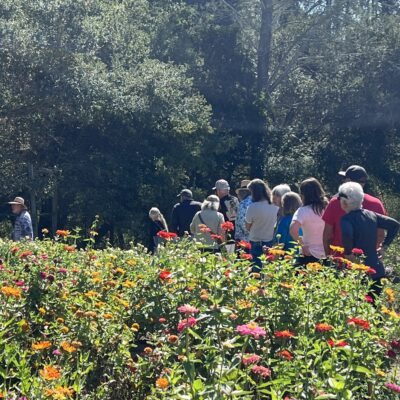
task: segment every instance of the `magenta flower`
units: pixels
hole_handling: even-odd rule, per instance
[[[266,336],[266,331],[253,322],[247,324],[238,326],[236,327],[236,331],[241,335],[250,335],[257,339],[258,339],[262,336]]]
[[[400,393],[400,386],[393,383],[385,383],[385,386],[389,389],[395,392]]]
[[[257,366],[253,366],[251,370],[254,373],[260,375],[265,378],[270,376],[271,374],[271,373],[270,369],[262,366],[258,366],[256,365]]]
[[[261,359],[261,357],[255,354],[247,354],[242,356],[242,362],[244,365],[255,364]]]
[[[199,309],[196,308],[188,304],[185,304],[185,305],[178,307],[178,311],[185,314],[195,314],[199,313]]]
[[[16,286],[21,287],[25,285],[25,282],[22,280],[17,280],[15,283]]]
[[[62,354],[60,350],[58,349],[57,349],[53,351],[52,354],[58,356],[60,356]]]
[[[178,327],[177,328],[179,332],[182,332],[185,328],[195,326],[197,322],[196,318],[192,317],[188,317],[190,318],[184,319],[178,323]]]
[[[46,279],[47,277],[47,273],[43,271],[42,270],[39,274],[40,278],[42,279]]]
[[[58,272],[65,274],[66,274],[68,270],[65,268],[59,268]]]

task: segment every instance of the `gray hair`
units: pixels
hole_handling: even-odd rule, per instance
[[[291,189],[289,185],[287,184],[282,184],[275,186],[272,190],[272,195],[278,196],[278,197],[282,198],[284,194],[285,194],[291,191]]]
[[[166,221],[163,215],[159,209],[155,207],[152,207],[149,211],[149,216],[152,220],[153,217],[160,221],[163,225],[166,231],[168,231],[168,226]]]
[[[364,196],[363,188],[359,183],[355,182],[346,182],[339,187],[339,198],[343,198],[347,205],[350,211],[361,209]]]
[[[220,205],[220,201],[217,195],[209,195],[203,202],[201,208],[202,210],[209,209],[216,211],[218,211]]]

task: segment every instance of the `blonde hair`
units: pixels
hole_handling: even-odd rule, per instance
[[[159,221],[161,222],[164,227],[165,230],[168,231],[168,226],[166,221],[163,215],[158,208],[154,207],[152,207],[149,212],[149,216],[151,219],[155,218]]]
[[[220,199],[215,195],[209,195],[203,202],[201,208],[202,210],[206,209],[210,209],[216,211],[219,209],[220,203]]]

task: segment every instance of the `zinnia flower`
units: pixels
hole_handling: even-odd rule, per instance
[[[42,350],[51,347],[52,343],[48,341],[40,341],[42,342],[33,343],[31,347],[32,347],[33,350]]]
[[[165,270],[160,272],[159,277],[162,280],[167,280],[171,279],[172,272],[168,271]]]
[[[56,230],[56,235],[58,236],[65,237],[69,236],[71,232],[68,230]]]
[[[221,224],[221,228],[225,231],[233,231],[234,229],[234,224],[232,222],[228,221],[226,222],[225,222]]]
[[[186,304],[185,305],[178,307],[178,311],[185,314],[195,314],[199,313],[199,309],[196,308],[190,305]]]
[[[221,235],[213,234],[211,234],[211,238],[214,240],[218,241],[222,241],[223,239]]]
[[[251,244],[249,242],[242,240],[238,242],[238,246],[249,250],[251,249]]]
[[[356,325],[365,330],[371,329],[370,328],[370,326],[369,322],[366,321],[358,318],[349,318],[347,321],[348,324],[351,325]]]
[[[400,393],[400,386],[393,383],[385,383],[385,387],[395,392]]]
[[[278,351],[278,355],[283,358],[284,358],[289,361],[293,359],[293,355],[287,350],[283,350],[279,352]]]
[[[45,389],[45,395],[48,397],[52,397],[55,399],[62,400],[73,397],[75,392],[72,388],[58,386],[50,390],[49,388]]]
[[[0,290],[5,296],[10,297],[20,298],[22,293],[20,289],[6,286],[5,286],[0,289]]]
[[[333,326],[330,325],[325,323],[319,323],[315,325],[315,330],[320,332],[324,332],[333,330]]]
[[[256,366],[258,365],[254,366],[253,366],[251,370],[254,373],[260,375],[265,378],[270,376],[271,374],[270,368],[269,370],[268,368],[261,366]]]
[[[195,326],[197,322],[196,318],[192,317],[188,317],[190,318],[184,319],[178,323],[178,327],[177,328],[179,332],[182,332],[185,328]]]
[[[250,254],[244,253],[243,252],[240,256],[241,259],[248,260],[252,260],[253,258],[254,257]]]
[[[39,372],[43,379],[48,380],[55,380],[60,378],[61,376],[61,374],[58,369],[54,367],[51,365],[45,365],[43,369],[39,371]]]
[[[62,341],[60,345],[64,351],[69,352],[67,353],[72,353],[76,351],[78,349],[70,343],[65,341]]]
[[[255,364],[261,359],[261,357],[255,354],[244,354],[242,358],[242,362],[244,365]]]
[[[400,350],[400,341],[396,340],[393,340],[391,343],[391,347],[397,350]]]
[[[344,347],[349,345],[348,343],[344,341],[340,341],[336,342],[334,340],[330,339],[327,342],[329,346],[334,347]]]
[[[173,232],[159,231],[156,235],[166,240],[170,240],[177,237],[177,234]]]
[[[238,326],[236,327],[236,331],[241,335],[248,335],[252,336],[256,339],[258,339],[262,336],[266,336],[266,331],[253,322],[247,324]]]
[[[274,334],[275,337],[282,338],[290,338],[295,336],[296,335],[292,332],[288,330],[285,330],[281,331],[276,331]]]
[[[161,377],[156,380],[156,386],[160,388],[160,389],[164,389],[168,388],[169,384],[169,383],[168,379],[164,378]]]
[[[335,253],[343,254],[344,252],[344,248],[339,246],[330,245],[330,249]]]
[[[365,252],[361,249],[357,248],[353,248],[352,251],[353,254],[356,255],[363,255],[364,253]]]
[[[369,303],[373,303],[373,301],[374,301],[372,297],[368,295],[365,295],[364,297],[365,301],[367,301]]]

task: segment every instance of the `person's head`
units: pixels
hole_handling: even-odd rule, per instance
[[[305,206],[311,206],[313,210],[316,214],[321,215],[323,211],[327,204],[327,200],[323,189],[319,181],[312,177],[303,181],[300,185],[300,192],[304,207]]]
[[[250,191],[247,186],[251,181],[246,179],[244,180],[242,180],[239,188],[237,190],[236,188],[236,193],[240,201],[241,201],[250,195]]]
[[[301,197],[296,193],[291,191],[286,193],[282,196],[282,203],[283,215],[287,216],[288,215],[293,215],[296,211],[296,210],[302,206],[302,204]]]
[[[282,207],[282,198],[284,194],[290,192],[291,190],[290,186],[286,184],[282,184],[275,186],[272,190],[272,202],[279,207]]]
[[[356,182],[363,186],[365,185],[368,179],[368,176],[366,171],[363,167],[356,165],[351,165],[353,166],[348,167],[346,171],[339,171],[338,173],[344,180],[344,182]]]
[[[162,215],[159,209],[155,207],[154,207],[150,209],[149,214],[149,218],[153,221],[160,221]]]
[[[201,208],[203,210],[207,209],[216,211],[219,209],[220,203],[219,197],[215,195],[209,195],[203,202]]]
[[[352,211],[361,209],[364,196],[364,192],[362,187],[359,183],[355,182],[346,182],[339,187],[338,197],[340,201],[341,208],[347,213]]]
[[[17,215],[21,214],[22,211],[27,210],[24,199],[21,197],[15,197],[15,199],[7,204],[10,204],[11,206],[12,213]]]
[[[230,188],[229,184],[226,180],[222,179],[220,179],[215,183],[215,187],[213,187],[213,190],[215,190],[218,197],[221,198],[222,198],[229,194]]]
[[[178,195],[177,197],[180,197],[180,200],[183,201],[192,200],[193,196],[192,191],[188,189],[183,189]]]
[[[249,190],[250,190],[253,202],[257,202],[261,201],[266,200],[271,204],[271,191],[269,187],[263,180],[259,179],[253,179],[248,186]]]

